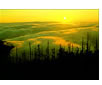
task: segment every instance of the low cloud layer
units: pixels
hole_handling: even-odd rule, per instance
[[[66,24],[47,22],[30,22],[32,23],[28,22],[30,23],[16,23],[4,24],[0,24],[0,40],[3,40],[13,44],[19,48],[21,48],[29,44],[27,43],[30,42],[32,43],[32,45],[42,44],[47,41],[50,40],[51,42],[51,44],[57,45],[61,45],[66,47],[69,44],[73,45],[73,47],[79,47],[80,49],[81,45],[81,40],[83,36],[85,40],[86,39],[86,35],[88,31],[91,34],[95,36],[97,35],[99,31],[99,27],[97,22],[85,22],[81,23],[83,22],[76,24]]]

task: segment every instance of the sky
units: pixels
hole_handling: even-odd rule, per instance
[[[84,37],[85,41],[87,39],[86,37],[87,33],[90,33],[90,41],[92,44],[92,50],[94,46],[94,42],[93,41],[95,37],[97,37],[99,30],[99,10],[95,9],[85,10],[86,9],[80,10],[82,9],[78,10],[59,10],[55,9],[51,10],[52,9],[41,10],[27,9],[29,10],[23,9],[11,9],[13,10],[7,9],[1,9],[0,12],[0,40],[3,40],[13,44],[16,47],[22,50],[23,49],[30,50],[26,47],[28,46],[28,42],[31,42],[32,46],[34,46],[38,44],[44,45],[45,46],[47,41],[49,40],[52,46],[54,45],[58,46],[61,45],[66,47],[71,43],[74,47],[78,47],[81,48],[82,37]],[[31,22],[29,23],[14,23],[16,22]],[[55,23],[58,22],[60,23]],[[6,24],[1,24],[4,23]],[[15,53],[15,48],[14,51]],[[43,22],[45,23],[42,23]],[[60,24],[61,23],[63,24]]]
[[[67,10],[62,10],[58,9],[60,10],[55,9],[49,10],[45,9],[47,10],[42,10],[38,9],[40,10],[36,9],[37,10],[31,9],[26,9],[28,10],[24,9],[11,9],[13,10],[7,9],[0,9],[0,23],[6,23],[21,22],[36,22],[34,21],[43,22],[54,22],[67,23],[71,23],[86,22],[98,22],[99,10],[95,9],[89,10],[90,9],[86,10],[85,9],[83,10],[71,10],[65,9]]]

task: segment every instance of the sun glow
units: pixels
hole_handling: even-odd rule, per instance
[[[64,17],[64,20],[66,20],[66,17]]]
[[[19,9],[20,10],[14,9],[16,10],[4,9],[6,10],[2,9],[4,10],[0,10],[0,23],[4,23],[19,22],[32,22],[36,21],[45,22],[49,21],[47,22],[53,22],[51,21],[55,22],[68,23],[84,22],[88,22],[86,21],[93,22],[98,22],[98,15],[99,17],[98,12],[98,10],[32,10],[34,9],[30,10],[25,10],[21,9],[23,10]]]
[[[65,16],[64,19],[62,21],[63,24],[67,24],[68,22],[67,18]]]

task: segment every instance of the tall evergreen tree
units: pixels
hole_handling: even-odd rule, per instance
[[[88,54],[89,50],[89,33],[87,33],[87,38],[86,49],[87,47],[86,51]]]
[[[52,58],[54,61],[55,57],[55,48],[53,48],[52,51]]]
[[[82,36],[82,47],[81,51],[83,54],[84,48],[84,41]]]
[[[48,40],[46,51],[46,56],[49,60],[50,55],[49,50],[49,42]]]
[[[40,59],[41,55],[40,46],[38,43],[38,52],[37,50],[38,55],[38,59]]]
[[[35,46],[34,51],[34,58],[37,59],[37,50]]]
[[[18,58],[18,48],[16,46],[16,58]]]
[[[31,43],[29,41],[29,55],[31,61],[32,52],[31,51]]]
[[[71,46],[69,42],[68,47],[68,53],[72,52],[71,51]]]
[[[72,54],[73,52],[73,43],[72,45]]]

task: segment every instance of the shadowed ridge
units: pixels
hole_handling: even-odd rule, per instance
[[[8,42],[6,46],[5,43],[7,42],[3,41],[0,40],[0,63],[6,63],[8,60],[9,55],[10,57],[10,52],[12,48],[13,48],[15,47],[11,45],[10,47]]]

